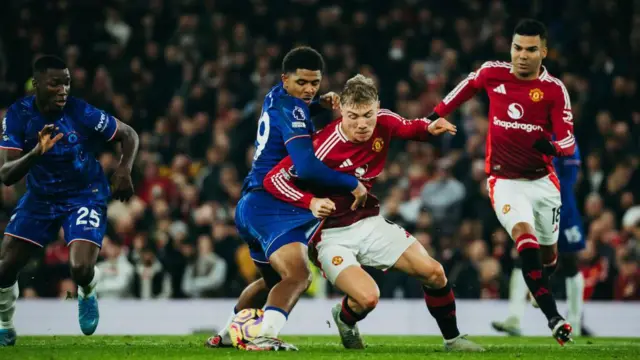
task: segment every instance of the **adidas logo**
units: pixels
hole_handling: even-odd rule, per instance
[[[502,84],[492,90],[495,92],[501,94],[506,94],[506,89],[504,84]]]
[[[350,159],[346,159],[339,167],[340,168],[344,168],[350,166],[354,165],[353,164]]]

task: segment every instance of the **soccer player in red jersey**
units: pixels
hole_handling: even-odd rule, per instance
[[[375,281],[360,265],[364,265],[382,269],[395,268],[419,279],[422,283],[428,310],[436,320],[445,340],[446,350],[469,351],[483,351],[481,347],[466,339],[458,330],[453,292],[442,267],[410,233],[379,215],[379,200],[373,195],[369,195],[363,206],[356,206],[351,195],[331,188],[330,184],[321,187],[298,179],[291,157],[287,157],[269,172],[263,182],[264,188],[276,198],[313,211],[316,216],[325,218],[318,235],[312,237],[310,247],[313,259],[321,268],[330,282],[348,295],[332,309],[332,314],[338,328],[344,347],[361,350],[364,346],[356,324],[376,307],[380,294]],[[358,75],[347,82],[340,98],[342,118],[337,119],[314,136],[315,155],[328,166],[341,172],[354,175],[369,189],[383,170],[391,138],[425,141],[429,134],[438,135],[447,132],[455,134],[457,128],[444,119],[431,122],[426,119],[407,120],[389,110],[379,109],[378,92],[371,79]],[[328,199],[332,200],[319,209],[313,204]]]
[[[473,72],[447,95],[428,118],[434,120],[446,116],[481,90],[485,90],[490,100],[488,133],[486,141],[486,159],[485,170],[488,175],[488,190],[493,207],[502,226],[512,235],[522,262],[523,276],[532,295],[546,317],[553,336],[562,345],[571,339],[572,326],[560,316],[549,286],[549,277],[555,269],[557,261],[557,247],[561,200],[559,181],[554,171],[552,161],[553,157],[571,156],[575,150],[575,139],[573,133],[573,119],[568,91],[560,80],[550,75],[541,63],[547,54],[547,32],[545,26],[536,20],[525,19],[516,26],[512,40],[511,63],[497,61],[484,63],[477,71]]]

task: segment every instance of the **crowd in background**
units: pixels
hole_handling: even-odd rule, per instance
[[[134,171],[136,195],[129,203],[112,202],[109,206],[109,224],[100,258],[99,297],[136,298],[235,297],[258,273],[234,227],[234,210],[254,152],[253,143],[263,96],[279,81],[282,56],[295,45],[312,45],[325,56],[326,67],[320,92],[339,91],[346,80],[358,72],[375,79],[380,89],[382,106],[409,118],[425,117],[456,83],[486,60],[509,60],[511,30],[520,17],[535,17],[548,25],[550,36],[546,69],[565,83],[572,99],[576,137],[584,160],[575,192],[583,215],[588,248],[578,255],[586,280],[585,297],[593,299],[640,300],[640,89],[640,1],[592,0],[452,0],[446,1],[280,0],[115,0],[105,3],[79,0],[5,1],[0,19],[0,113],[21,96],[32,92],[30,63],[40,54],[57,53],[67,62],[72,78],[71,94],[107,111],[137,130],[142,143]],[[373,190],[382,201],[382,214],[408,229],[435,258],[442,262],[459,298],[504,298],[515,254],[512,241],[498,223],[487,195],[484,170],[484,147],[487,128],[487,97],[479,94],[451,117],[460,129],[455,137],[445,136],[428,143],[394,142],[388,165]],[[67,265],[70,256],[61,236],[30,263],[19,279],[23,297],[65,297],[76,293]],[[384,297],[423,297],[420,285],[400,273],[372,271]],[[4,227],[25,187],[23,183],[1,189],[1,222]],[[336,293],[317,273],[308,296],[326,296]],[[117,149],[110,149],[99,158],[108,175],[117,163]],[[335,115],[329,113],[314,119],[320,127]],[[562,297],[564,280],[553,288]]]

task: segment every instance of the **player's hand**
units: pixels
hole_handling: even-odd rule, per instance
[[[452,135],[456,135],[457,131],[457,127],[444,118],[439,118],[431,123],[428,127],[428,130],[431,135],[437,136],[442,134],[446,132]]]
[[[354,194],[355,199],[351,206],[351,210],[356,210],[359,206],[364,207],[366,202],[368,192],[366,187],[359,181],[356,189],[352,191],[353,196]]]
[[[543,138],[539,138],[534,144],[533,147],[540,152],[546,155],[556,156],[557,154],[556,149],[553,144],[549,141]]]
[[[320,105],[324,107],[325,108],[335,110],[339,108],[340,104],[340,97],[337,93],[333,92],[330,92],[320,96],[319,101]]]
[[[39,155],[43,154],[50,150],[65,134],[59,133],[55,137],[51,137],[54,131],[56,131],[60,128],[54,126],[53,124],[49,124],[44,126],[44,127],[38,134],[38,143],[35,148]]]
[[[335,203],[331,200],[327,198],[315,198],[315,197],[311,199],[310,209],[316,218],[324,218],[330,216],[336,209]]]
[[[130,172],[128,168],[124,167],[118,167],[115,171],[111,177],[111,185],[112,195],[114,199],[122,201],[126,201],[130,199],[133,195],[134,191]]]

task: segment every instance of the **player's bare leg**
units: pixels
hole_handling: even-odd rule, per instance
[[[270,291],[266,301],[261,330],[259,336],[250,343],[246,349],[250,351],[257,350],[297,350],[297,348],[278,339],[279,333],[286,323],[288,315],[311,282],[311,274],[308,264],[307,246],[299,242],[294,242],[285,245],[274,252],[269,259],[271,266],[277,273],[281,279]]]
[[[538,305],[547,318],[549,327],[552,331],[553,337],[562,345],[571,340],[572,326],[563,319],[558,312],[555,300],[551,292],[549,278],[545,273],[539,244],[537,238],[534,234],[534,228],[528,223],[520,222],[515,225],[512,230],[512,237],[516,242],[516,248],[519,254],[522,264],[523,276],[532,295]],[[545,260],[549,260],[552,251],[548,249],[544,251],[547,257]]]
[[[99,312],[97,300],[96,289],[99,273],[95,266],[100,250],[100,248],[95,243],[88,241],[79,239],[71,240],[69,245],[70,251],[70,266],[71,276],[78,286],[78,300],[79,320],[81,331],[86,335],[92,335],[95,331],[99,322]]]
[[[440,263],[431,257],[421,244],[416,241],[403,253],[394,266],[394,268],[420,280],[423,286],[427,308],[436,321],[440,329],[443,336],[446,350],[453,351],[484,351],[483,348],[467,339],[465,335],[461,335],[457,325],[455,297],[446,277],[444,270]]]
[[[256,308],[262,308],[266,301],[270,288],[267,284],[264,273],[269,270],[264,270],[260,267],[263,277],[256,280],[250,284],[243,290],[238,299],[237,303],[224,326],[219,331],[217,334],[207,339],[205,343],[205,347],[216,348],[232,347],[228,329],[236,314],[243,309]],[[271,269],[270,271],[276,275],[279,282],[279,276]],[[274,283],[271,287],[276,284]]]
[[[581,271],[578,269],[577,257],[575,253],[564,253],[560,255],[561,271],[565,278],[568,310],[567,319],[573,326],[573,334],[577,336],[582,335],[582,318],[584,299],[583,301],[584,287],[584,278]]]
[[[5,346],[11,346],[15,344],[17,336],[13,322],[13,318],[16,302],[19,295],[19,290],[17,281],[18,275],[30,259],[33,253],[40,249],[38,246],[32,243],[9,236],[5,234],[0,251],[0,347]]]
[[[374,279],[361,267],[357,265],[352,265],[341,271],[337,277],[335,283],[336,287],[346,294],[341,303],[336,304],[332,309],[332,314],[340,335],[343,346],[348,349],[364,349],[365,345],[361,337],[357,326],[357,322],[363,320],[377,305],[380,295],[379,289]]]

